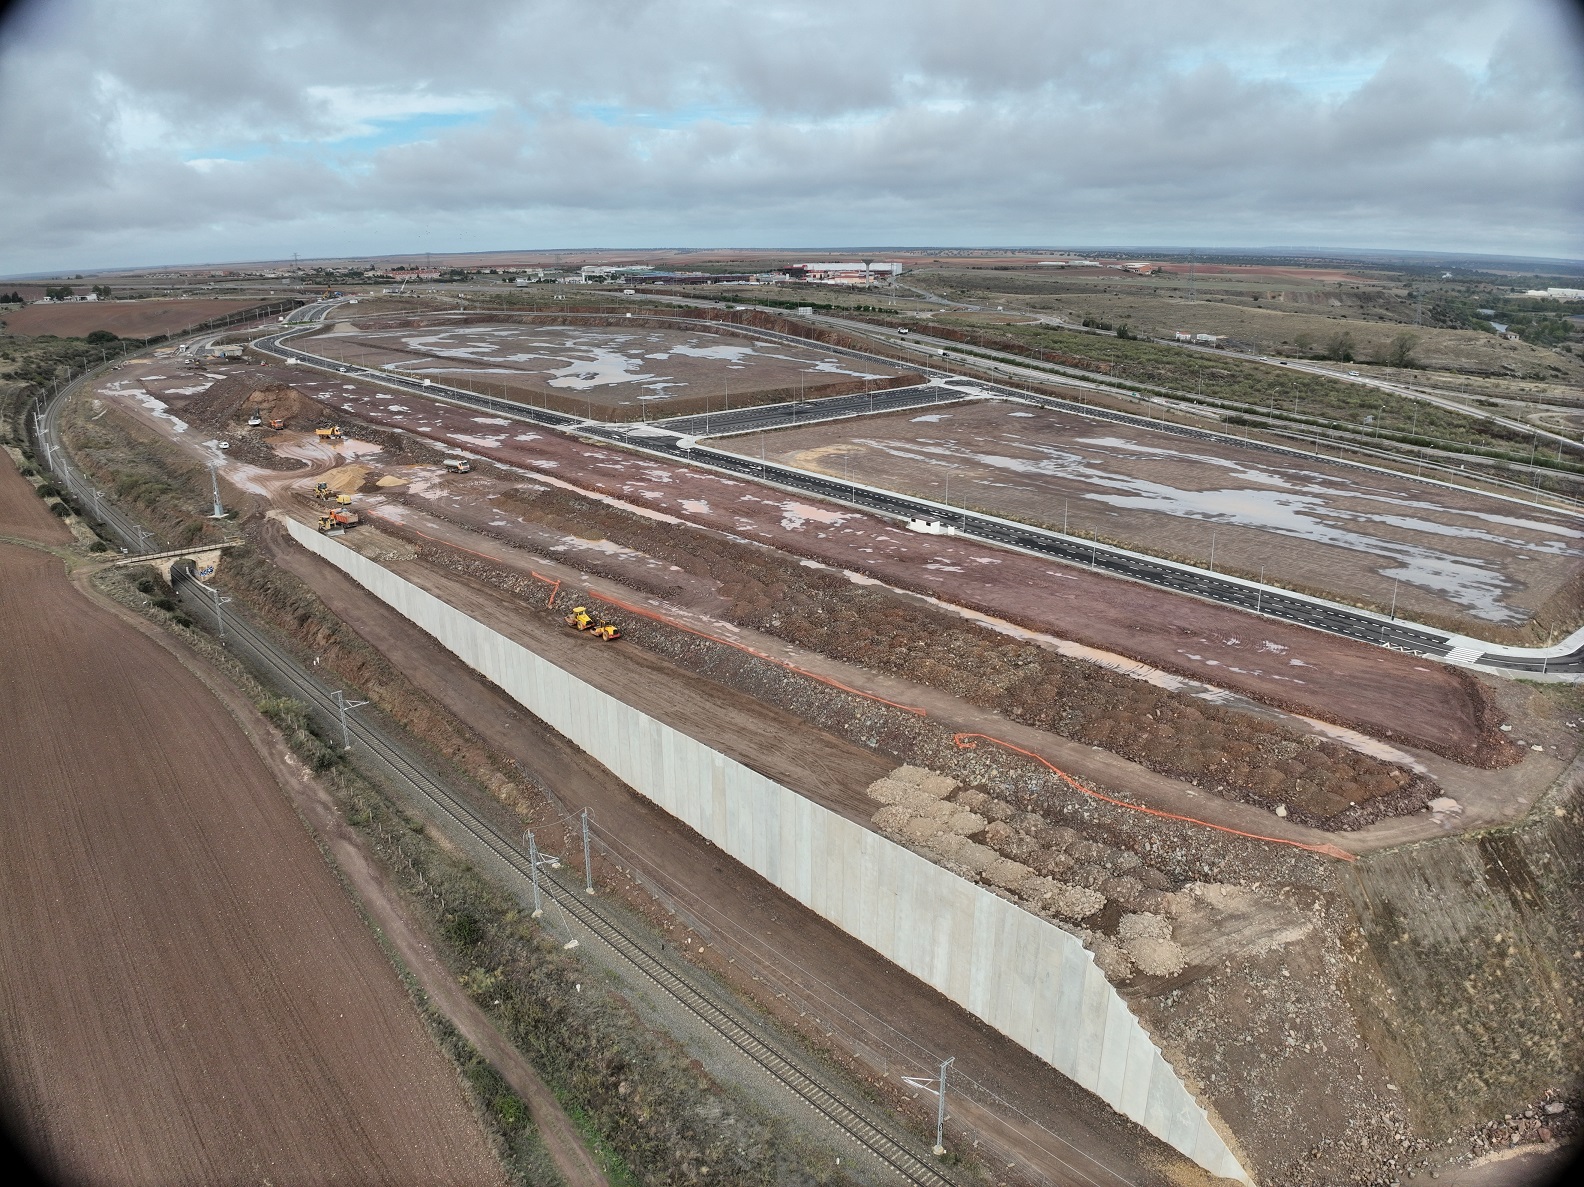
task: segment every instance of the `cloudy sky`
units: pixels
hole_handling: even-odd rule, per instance
[[[1107,0],[465,0],[283,0],[265,5],[197,0],[32,0],[0,23],[0,274],[155,263],[549,247],[963,245],[1308,245],[1584,257],[1584,47],[1574,7],[1559,0]]]

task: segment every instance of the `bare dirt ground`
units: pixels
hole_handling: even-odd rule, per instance
[[[523,474],[622,500],[624,504],[751,540],[858,575],[865,575],[1238,692],[1255,699],[1393,741],[1465,760],[1492,753],[1494,726],[1477,682],[1442,665],[1287,625],[1084,570],[957,539],[913,535],[873,515],[791,496],[749,481],[569,438],[541,428],[363,384],[304,378],[286,367],[257,369],[261,381],[280,378],[339,413],[429,438],[454,452],[495,459]],[[136,372],[128,371],[97,391],[148,417],[170,416],[133,387]],[[352,440],[334,450],[295,438],[277,446],[345,463],[378,446]],[[449,480],[430,473],[408,491],[445,504]],[[258,474],[232,468],[233,481],[262,490]],[[154,420],[167,433],[174,427],[168,419]]]
[[[234,719],[167,651],[77,593],[51,555],[0,544],[0,609],[11,628],[0,635],[0,742],[6,793],[0,800],[0,984],[7,1035],[5,1073],[9,1119],[51,1174],[73,1181],[456,1182],[500,1182],[501,1172],[452,1072],[427,1035],[394,971]]]
[[[65,545],[72,542],[72,534],[59,517],[49,512],[29,481],[21,477],[9,453],[0,452],[0,533],[24,540],[47,544]]]
[[[273,559],[304,582],[419,687],[433,696],[572,812],[589,806],[603,836],[652,884],[706,951],[689,955],[783,1018],[888,1095],[897,1092],[902,1075],[927,1075],[937,1052],[960,1052],[956,1069],[980,1087],[975,1120],[1008,1141],[1020,1126],[1034,1142],[1016,1141],[1034,1167],[1057,1182],[1160,1183],[1175,1175],[1197,1175],[1185,1162],[1022,1049],[792,900],[631,790],[392,610],[338,572],[275,534],[270,549]],[[591,662],[600,655],[593,641],[574,636],[564,642]],[[1016,1106],[1024,1116],[995,1111],[983,1088]],[[670,666],[626,652],[601,662]],[[596,875],[609,882],[627,879],[601,860]],[[864,771],[889,769],[889,764],[865,754]],[[783,986],[793,991],[792,1004],[776,996]],[[536,642],[553,642],[550,633],[535,630]],[[578,841],[569,834],[562,843],[572,849]],[[832,754],[852,752],[838,743]]]
[[[813,347],[799,347],[728,333],[674,329],[635,322],[625,326],[529,324],[510,322],[425,321],[429,324],[382,328],[341,321],[303,344],[307,349],[330,358],[500,394],[513,400],[617,418],[668,415],[681,411],[761,402],[791,394],[828,394],[865,381],[880,385],[900,374],[896,369],[856,362]]]
[[[12,334],[78,337],[103,329],[123,337],[142,338],[173,334],[188,327],[265,303],[258,299],[150,299],[134,301],[77,302],[28,306],[5,316],[6,328]]]
[[[1021,808],[1059,816],[1066,822],[1051,839],[1077,831],[1067,856],[1107,894],[1138,891],[1138,878],[1105,880],[1106,869],[1169,872],[1173,886],[1212,877],[1237,889],[1205,888],[1217,905],[1207,911],[1177,892],[1179,935],[1192,963],[1179,977],[1143,977],[1127,989],[1158,1040],[1193,1074],[1262,1166],[1285,1182],[1318,1182],[1322,1172],[1386,1157],[1403,1125],[1399,1094],[1359,1041],[1353,1016],[1336,988],[1347,957],[1336,946],[1348,920],[1314,893],[1327,893],[1330,863],[1216,834],[1191,836],[1173,821],[1128,819],[1130,813],[1037,787],[1051,781],[1013,755],[955,751],[939,726],[879,705],[857,715],[844,730],[798,690],[806,681],[786,675],[728,671],[711,644],[673,646],[647,636],[610,647],[567,634],[566,662],[606,662],[631,645],[652,646],[670,663],[783,707],[861,746],[895,754],[922,750],[971,782],[1004,782]],[[708,856],[651,845],[641,814],[602,831],[707,949],[697,957],[734,975],[741,988],[869,1075],[892,1088],[900,1074],[923,1074],[936,1052],[920,1032],[894,1023],[907,1015],[844,996],[830,978],[834,949],[809,949],[786,933],[801,922],[782,915],[739,930],[740,897],[707,880]],[[424,671],[421,649],[436,646],[376,603],[341,602],[304,572],[337,613],[390,655],[394,673],[434,682],[424,688],[515,760],[523,773],[555,789],[570,785],[531,719],[499,694],[497,719],[465,692],[468,678],[454,659],[452,679]],[[371,458],[355,441],[347,451],[326,450],[317,467],[343,462],[329,477],[349,482],[382,511],[403,511],[388,493],[405,486],[411,504],[455,515],[468,504],[482,535],[504,534],[526,509],[515,504],[479,514],[501,483],[537,486],[487,469],[464,478],[443,476],[433,464]],[[603,516],[586,537],[551,552],[573,566],[608,559],[621,548],[606,538]],[[669,580],[664,563],[638,553],[623,560],[641,590]],[[1024,1131],[1048,1152],[1028,1155],[1065,1182],[1073,1173],[1048,1153],[1064,1154],[1048,1129]],[[294,479],[227,469],[269,498]],[[983,1124],[1005,1126],[1009,1111],[992,1101]],[[290,569],[313,560],[290,548],[279,561]],[[412,651],[391,642],[399,626],[417,638]],[[1328,1149],[1323,1162],[1297,1161],[1317,1142]],[[392,636],[369,626],[381,612],[393,623]],[[644,660],[645,680],[659,680],[664,665]],[[396,488],[378,486],[374,476],[405,476]],[[1020,1136],[1002,1127],[1003,1140],[1027,1150]],[[1106,930],[1118,921],[1108,915],[1085,924]],[[1326,1144],[1346,1130],[1346,1151]],[[493,578],[477,597],[505,588]],[[390,564],[413,550],[397,543]],[[845,700],[824,689],[824,706]],[[568,765],[588,761],[574,752],[564,756]]]
[[[1584,571],[1584,519],[1394,475],[1289,458],[996,401],[981,401],[920,413],[907,412],[766,433],[768,456],[787,464],[1044,526],[1242,575],[1389,610],[1395,588],[1397,613],[1460,620],[1468,631],[1523,622]],[[717,443],[740,454],[758,456],[761,440],[743,437]]]

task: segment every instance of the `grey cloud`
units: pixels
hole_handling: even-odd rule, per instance
[[[474,3],[443,11],[428,3],[349,3],[294,7],[62,0],[25,13],[0,40],[0,270],[158,260],[607,243],[1033,242],[1303,243],[1582,254],[1577,195],[1584,191],[1580,45],[1561,8],[1538,0],[1275,5],[1249,0],[1200,7],[1145,0],[1103,6],[1034,0],[837,3]],[[338,139],[347,125],[324,89],[374,113],[387,93],[485,102],[481,118],[374,151]],[[239,149],[245,159],[200,170],[185,160]]]

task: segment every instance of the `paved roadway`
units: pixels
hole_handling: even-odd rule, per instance
[[[959,535],[1015,548],[1357,640],[1435,658],[1518,671],[1584,677],[1584,641],[1562,655],[1529,649],[1501,648],[1334,603],[1018,523],[844,480],[739,456],[695,443],[694,437],[706,430],[713,436],[775,428],[844,416],[867,415],[869,396],[860,394],[710,414],[683,418],[647,425],[620,425],[589,420],[436,383],[427,384],[378,370],[322,359],[284,341],[303,330],[295,329],[261,339],[254,345],[263,352],[334,373],[351,374],[378,383],[604,441],[617,446],[771,482],[781,487],[908,521],[933,521]],[[878,413],[884,400],[897,409],[987,394],[1193,438],[1220,442],[1224,435],[1025,392],[986,381],[937,373],[933,384],[873,394]],[[1313,455],[1267,444],[1256,447],[1310,461]],[[329,306],[318,306],[318,320]]]

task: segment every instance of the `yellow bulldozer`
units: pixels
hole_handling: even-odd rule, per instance
[[[334,501],[342,505],[350,505],[353,501],[352,496],[331,488],[328,482],[321,481],[316,483],[313,494],[316,499],[327,501]]]
[[[581,632],[586,632],[605,641],[613,641],[621,637],[620,631],[614,624],[595,617],[583,606],[577,606],[564,619],[565,623]]]

